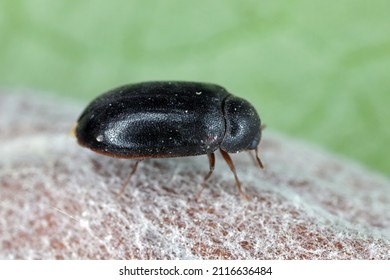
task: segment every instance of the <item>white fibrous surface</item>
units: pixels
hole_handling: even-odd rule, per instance
[[[207,156],[160,159],[149,159],[141,162],[136,173],[122,195],[118,194],[135,161],[106,157],[79,146],[69,132],[84,107],[79,104],[53,99],[31,92],[22,94],[3,92],[0,96],[0,259],[390,259],[390,180],[359,165],[307,144],[274,132],[268,128],[264,132],[259,152],[266,169],[260,170],[246,152],[232,155],[243,189],[251,198],[248,202],[238,193],[232,173],[217,152],[216,169],[197,203],[195,198],[200,189],[200,185],[209,168]]]

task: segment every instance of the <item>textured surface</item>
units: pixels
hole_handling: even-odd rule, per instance
[[[0,259],[9,259],[184,259],[390,259],[390,181],[351,162],[340,159],[316,148],[266,130],[260,151],[266,167],[264,171],[259,170],[246,154],[234,155],[234,160],[245,190],[253,199],[245,202],[237,193],[232,175],[221,158],[217,156],[217,167],[208,187],[203,193],[199,203],[193,201],[208,167],[207,157],[149,160],[141,164],[136,175],[123,196],[116,196],[134,161],[113,159],[98,155],[82,148],[67,133],[83,107],[63,102],[44,101],[44,97],[30,93],[23,95],[0,95]]]

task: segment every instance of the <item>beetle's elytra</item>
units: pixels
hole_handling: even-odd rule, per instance
[[[202,155],[208,155],[210,167],[209,173],[205,176],[202,189],[213,171],[215,160],[214,152],[219,149],[234,175],[237,187],[242,194],[247,197],[242,190],[232,161],[228,153],[235,153],[247,150],[255,150],[256,159],[260,167],[264,167],[258,156],[258,147],[261,137],[261,121],[254,107],[244,99],[234,96],[219,85],[195,82],[163,81],[156,81],[125,85],[106,92],[91,102],[78,119],[75,129],[75,134],[80,145],[84,146],[98,153],[113,157],[124,158],[135,158],[141,160],[146,158],[175,157]],[[138,161],[131,173],[134,174]]]

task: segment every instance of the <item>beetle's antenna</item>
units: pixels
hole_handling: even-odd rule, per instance
[[[264,166],[259,156],[259,145],[257,145],[255,149],[255,157],[258,164],[261,169],[264,169]],[[262,124],[260,127],[261,132],[267,127],[266,124]]]
[[[260,165],[258,166],[262,169],[264,169],[264,166],[261,160],[258,155],[259,147],[258,149],[258,145],[255,149],[254,155],[251,151],[249,151],[249,155],[250,155],[255,165]]]
[[[130,180],[135,173],[137,169],[138,165],[141,160],[137,160],[132,169],[130,173],[122,185],[120,192],[119,191],[118,196],[122,196]]]
[[[206,154],[208,155],[209,163],[209,171],[207,175],[205,176],[203,181],[201,185],[201,189],[198,193],[195,198],[195,200],[197,203],[199,199],[201,194],[205,188],[206,185],[208,180],[212,174],[214,170],[215,164],[215,154],[213,153],[209,153],[211,154]]]
[[[258,164],[261,169],[264,169],[264,166],[258,154],[259,152],[259,145],[257,145],[255,149],[255,157]]]
[[[259,154],[259,144],[258,144],[255,149],[255,155],[253,155],[250,151],[249,153],[255,165],[258,164],[261,169],[264,169],[264,166],[258,154]],[[260,126],[260,130],[263,131],[266,127],[265,123]]]

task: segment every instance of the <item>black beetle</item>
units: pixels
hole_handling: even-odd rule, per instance
[[[167,81],[153,81],[121,86],[107,92],[93,100],[80,116],[75,127],[75,134],[80,145],[84,146],[98,153],[113,157],[139,159],[134,166],[130,175],[122,187],[121,193],[135,171],[139,161],[146,158],[177,157],[203,155],[208,155],[210,169],[203,182],[202,188],[197,197],[198,198],[214,169],[215,161],[214,153],[218,148],[234,175],[238,190],[247,198],[249,197],[243,192],[232,161],[228,153],[235,153],[247,150],[255,150],[255,159],[262,169],[263,165],[258,155],[258,147],[261,137],[262,128],[260,119],[254,107],[244,99],[232,95],[219,85],[195,82]]]

